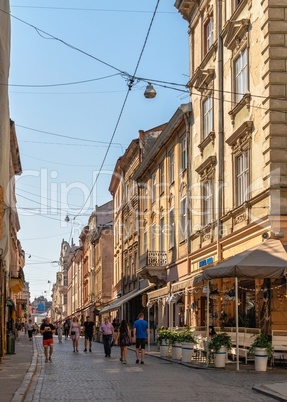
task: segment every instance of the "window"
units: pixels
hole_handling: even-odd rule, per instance
[[[159,172],[160,188],[160,194],[163,194],[164,192],[165,181],[164,168],[164,163],[162,162],[159,166]]]
[[[152,224],[151,229],[151,251],[156,251],[156,224]]]
[[[160,220],[160,250],[158,251],[165,251],[165,241],[164,224],[164,217],[161,217]]]
[[[203,134],[204,140],[209,134],[209,133],[213,131],[213,100],[211,94],[204,100],[203,105]]]
[[[151,197],[152,199],[151,198],[152,203],[154,203],[156,199],[156,173],[153,173],[152,176],[152,192]]]
[[[239,55],[235,60],[235,99],[236,103],[240,102],[240,101],[244,95],[248,92],[248,75],[247,54],[247,49],[245,48]]]
[[[180,204],[180,241],[186,240],[187,236],[187,222],[186,197],[185,197],[181,199]]]
[[[170,184],[174,182],[175,172],[174,173],[175,166],[174,155],[174,151],[172,151],[169,156],[169,180]]]
[[[169,212],[169,248],[173,248],[175,244],[175,229],[174,214],[174,210],[172,207]]]
[[[245,151],[240,155],[236,158],[236,168],[237,190],[237,206],[238,206],[245,202],[248,198],[248,194],[249,174],[249,150]]]
[[[145,228],[143,236],[143,252],[146,252],[148,249],[148,242],[147,229]]]
[[[208,20],[204,27],[205,33],[204,31],[205,39],[205,54],[208,52],[214,42],[214,31],[213,16],[211,16]]]
[[[203,183],[203,211],[202,222],[203,226],[205,226],[212,222],[213,218],[213,196],[212,181],[210,180]]]
[[[182,171],[186,170],[187,166],[187,153],[186,142],[186,138],[184,137],[181,141],[181,163]]]

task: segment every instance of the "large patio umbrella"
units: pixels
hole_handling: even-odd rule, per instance
[[[204,280],[235,277],[235,292],[236,314],[236,343],[237,369],[239,370],[238,336],[238,278],[283,278],[287,276],[287,254],[282,244],[279,240],[270,239],[265,241],[257,246],[244,251],[224,261],[213,267],[205,269],[200,275],[194,279],[194,284],[198,283]],[[209,313],[208,311],[207,324],[209,326]],[[207,297],[209,298],[209,285],[208,287]],[[209,300],[208,301],[207,306],[209,305]]]

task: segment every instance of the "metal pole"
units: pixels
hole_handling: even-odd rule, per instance
[[[207,338],[206,347],[207,348],[206,353],[206,367],[208,367],[209,361],[209,351],[208,347],[209,335],[209,294],[210,290],[209,283],[209,279],[207,282],[207,300],[206,317],[206,334]]]
[[[150,307],[148,304],[148,351],[150,351]]]
[[[238,328],[239,324],[238,309],[238,279],[239,278],[235,277],[235,299],[236,307],[235,305],[236,321],[236,368],[238,372],[239,370],[239,337]]]

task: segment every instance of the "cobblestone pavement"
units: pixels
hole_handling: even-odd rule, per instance
[[[145,365],[135,364],[135,354],[133,350],[129,350],[126,365],[120,363],[119,358],[120,351],[118,347],[112,347],[112,358],[105,358],[102,344],[94,342],[92,353],[83,353],[83,339],[80,340],[79,353],[73,353],[71,340],[65,340],[60,345],[56,338],[52,363],[45,363],[43,353],[41,337],[36,337],[36,344],[39,352],[37,370],[25,399],[24,402],[81,401],[116,401],[120,402],[139,401],[194,401],[198,402],[231,400],[232,402],[253,401],[275,401],[271,397],[260,394],[252,389],[253,384],[286,381],[286,371],[261,373],[250,371],[239,372],[216,369],[196,369],[156,358],[151,356],[146,356]]]

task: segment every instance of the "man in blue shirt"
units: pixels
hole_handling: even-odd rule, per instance
[[[147,337],[148,339],[148,325],[147,321],[144,320],[144,315],[145,314],[141,313],[138,315],[138,319],[134,322],[133,333],[134,331],[133,335],[136,341],[136,362],[138,365],[139,361],[139,350],[141,347],[141,364],[144,364],[145,349],[146,341]]]

